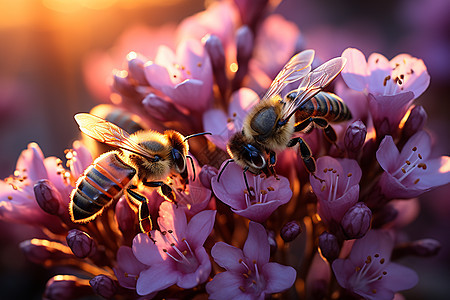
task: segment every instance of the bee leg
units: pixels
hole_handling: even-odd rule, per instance
[[[274,168],[274,167],[276,163],[276,153],[274,151],[270,150],[269,153],[269,162],[268,167],[271,173],[275,178],[275,179],[279,180],[279,179]]]
[[[150,217],[150,213],[148,207],[148,199],[144,196],[134,191],[130,188],[128,188],[127,191],[129,197],[131,197],[138,202],[139,202],[139,213],[138,211],[139,222],[140,228],[143,233],[145,233],[155,242],[150,235],[150,231],[152,230],[152,222]]]
[[[247,166],[243,169],[243,173],[244,181],[246,185],[246,187],[250,197],[252,196],[251,190],[248,183],[246,175],[247,170],[248,172],[249,167]]]
[[[326,119],[322,118],[312,118],[314,123],[320,128],[322,129],[325,137],[329,142],[336,145],[337,136],[335,131]]]
[[[297,123],[296,124],[294,128],[294,132],[300,132],[309,133],[313,127],[312,125],[313,119],[314,118],[310,117],[306,119]]]
[[[161,192],[165,199],[176,204],[177,206],[176,199],[175,201],[176,197],[175,194],[170,186],[165,183],[161,181],[147,181],[143,182],[143,184],[148,187],[160,187]]]
[[[325,181],[324,180],[319,178],[315,175],[316,167],[316,163],[314,157],[312,157],[312,154],[310,148],[303,138],[299,137],[297,137],[292,139],[288,142],[287,147],[291,147],[295,146],[298,142],[299,146],[299,152],[303,161],[304,164],[309,173],[311,173],[315,178],[321,182]]]

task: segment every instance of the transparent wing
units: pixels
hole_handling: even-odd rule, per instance
[[[311,64],[313,60],[315,54],[314,50],[305,50],[293,56],[278,74],[270,86],[268,90],[262,99],[263,100],[269,99],[278,94],[289,84],[299,80],[305,76],[310,72],[311,68]]]
[[[342,70],[344,67],[347,59],[342,57],[337,57],[326,62],[309,73],[301,81],[297,90],[297,95],[294,99],[287,102],[282,111],[281,116],[281,121],[287,121],[297,110],[301,105],[313,97],[332,81]]]
[[[109,145],[115,147],[121,148],[147,157],[153,158],[153,156],[144,148],[129,138],[131,136],[125,131],[116,125],[101,118],[87,113],[79,113],[74,117],[79,126],[81,131],[92,138],[98,141]]]

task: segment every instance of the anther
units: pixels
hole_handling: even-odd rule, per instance
[[[420,159],[422,159],[422,157],[420,153],[418,153],[419,160]]]
[[[381,260],[380,258],[380,264],[384,264],[385,260],[383,257]]]
[[[377,290],[376,289],[372,289],[372,293],[375,294],[377,293]]]
[[[414,183],[415,184],[417,184],[418,183],[420,179],[419,178],[415,180]]]
[[[243,292],[245,292],[245,288],[243,286],[239,286],[239,289]]]
[[[347,176],[347,177],[351,177],[352,175],[352,173],[348,173]]]
[[[275,189],[272,187],[270,186],[266,188],[268,189],[266,190],[270,191],[274,191]]]
[[[416,151],[417,149],[417,147],[413,147],[412,150],[412,151]]]

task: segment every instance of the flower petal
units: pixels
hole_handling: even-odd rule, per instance
[[[185,273],[180,273],[178,278],[177,285],[182,288],[186,288],[187,289],[192,288],[206,281],[210,275],[211,269],[211,264],[209,256],[206,251],[203,247],[195,249],[195,256],[199,262],[199,266],[195,272],[184,274]]]
[[[247,239],[244,245],[243,251],[245,256],[253,261],[256,261],[259,266],[266,264],[269,260],[270,254],[270,248],[266,231],[263,225],[255,222],[249,222],[249,231]]]
[[[189,221],[186,232],[188,242],[190,243],[191,247],[195,248],[202,247],[206,239],[211,232],[214,225],[215,219],[216,211],[210,210],[202,211],[197,214]]]
[[[187,227],[187,223],[186,216],[183,209],[180,208],[176,208],[175,204],[170,202],[166,201],[161,203],[159,212],[158,223],[160,227],[161,231],[165,231],[172,230],[174,235],[178,238],[183,238],[187,236],[185,232]]]
[[[135,256],[140,262],[146,265],[150,266],[159,263],[163,261],[163,259],[156,244],[144,233],[139,233],[141,234],[136,235],[133,241],[132,249]]]
[[[274,262],[271,262],[264,265],[262,271],[267,281],[265,293],[276,293],[281,292],[289,288],[294,284],[296,277],[296,273],[295,269],[289,266],[285,266]]]
[[[227,244],[223,242],[217,242],[211,250],[211,254],[217,264],[226,269],[230,271],[239,272],[244,271],[244,267],[240,262],[244,257],[242,250],[233,246]]]
[[[399,162],[399,158],[400,154],[393,140],[392,136],[385,136],[381,142],[379,147],[376,153],[376,157],[378,162],[383,169],[387,172],[394,172],[396,169]]]
[[[162,263],[151,266],[152,267],[141,272],[136,285],[136,290],[139,295],[146,295],[158,291],[162,290],[169,287],[177,282],[178,278],[178,273],[170,269],[166,263]]]
[[[341,73],[344,80],[347,85],[352,89],[358,91],[363,91],[366,87],[366,76],[368,76],[367,67],[367,63],[364,54],[360,50],[353,48],[348,48],[344,50],[341,56],[347,58],[347,62],[344,68]]]
[[[244,293],[238,288],[243,285],[243,276],[237,273],[227,271],[215,275],[212,281],[208,282],[206,286],[206,290],[209,295],[209,299],[225,300],[232,299],[253,299],[253,295]]]

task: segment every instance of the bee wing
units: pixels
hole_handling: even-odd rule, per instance
[[[326,62],[312,71],[303,78],[297,90],[298,94],[294,99],[287,102],[282,111],[281,116],[281,122],[287,121],[297,110],[301,105],[313,97],[332,81],[343,69],[347,60],[343,57],[337,57]]]
[[[311,68],[311,64],[313,60],[315,52],[314,50],[305,50],[293,56],[278,74],[273,81],[268,90],[262,99],[263,100],[269,99],[278,94],[289,84],[299,80],[305,76],[310,72]]]
[[[79,113],[74,117],[79,126],[81,131],[92,138],[98,141],[114,147],[120,148],[148,157],[153,158],[153,156],[144,148],[129,138],[131,136],[125,131],[116,125],[101,118],[87,113]]]

